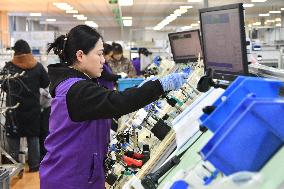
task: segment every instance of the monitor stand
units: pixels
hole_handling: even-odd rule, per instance
[[[213,73],[212,69],[208,69],[207,71],[206,69],[205,75],[201,77],[197,85],[197,90],[201,92],[206,92],[212,87],[217,88],[221,88],[226,89],[229,85],[230,84],[229,82],[225,82],[221,80],[214,81],[213,78]]]

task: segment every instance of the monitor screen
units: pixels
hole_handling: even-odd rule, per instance
[[[173,33],[168,34],[174,61],[177,63],[185,63],[195,61],[199,58],[198,57],[199,53],[202,58],[202,53],[199,30],[191,30],[193,31],[188,31]]]
[[[202,34],[204,57],[204,61],[205,69],[209,69],[211,68],[214,72],[213,78],[221,79],[226,80],[231,80],[235,79],[237,75],[246,75],[248,71],[248,67],[246,51],[246,42],[244,25],[243,8],[241,2],[240,4],[236,4],[210,8],[200,9],[201,32]]]

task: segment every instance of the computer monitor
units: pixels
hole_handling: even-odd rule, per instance
[[[235,4],[216,7],[200,9],[201,34],[202,38],[205,70],[209,69],[213,69],[213,78],[223,80],[231,81],[235,79],[238,75],[248,75],[248,65],[246,51],[246,42],[244,22],[243,8],[242,3],[238,3],[240,4]]]
[[[200,38],[200,34],[199,30],[190,30],[192,31],[188,31],[173,33],[169,33],[168,35],[173,56],[174,61],[177,63],[182,63],[193,62],[197,61],[199,53],[202,58],[202,52]]]

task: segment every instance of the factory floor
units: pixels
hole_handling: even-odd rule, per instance
[[[26,168],[24,175],[23,173],[23,175],[22,179],[17,178],[13,178],[11,181],[10,189],[40,189],[40,183],[39,176],[39,172],[29,173]]]

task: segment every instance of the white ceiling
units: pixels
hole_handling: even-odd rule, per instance
[[[92,20],[98,24],[100,28],[107,28],[120,27],[116,21],[113,9],[120,9],[123,16],[133,16],[133,24],[132,28],[135,29],[155,26],[167,16],[182,5],[192,5],[194,9],[189,9],[189,11],[168,25],[171,26],[180,26],[189,25],[199,20],[198,13],[198,9],[203,8],[203,3],[188,3],[187,0],[181,0],[177,1],[173,0],[134,0],[134,5],[127,7],[120,7],[117,5],[110,5],[108,0],[67,0],[63,1],[49,0],[29,0],[31,1],[23,0],[0,0],[0,11],[8,11],[10,15],[20,15],[24,16],[31,12],[42,12],[42,17],[36,19],[43,21],[47,18],[54,18],[58,21],[52,24],[57,26],[66,30],[75,25],[85,23],[82,21],[78,21],[72,17],[72,14],[67,14],[53,5],[54,2],[67,2],[81,13],[88,17],[88,20]],[[284,0],[268,0],[264,3],[253,3],[256,5],[251,8],[246,8],[246,24],[250,23],[260,21],[259,13],[266,13],[271,10],[279,10],[284,7]],[[209,0],[209,6],[216,6],[235,3],[250,3],[250,0]],[[265,19],[281,17],[280,14],[275,14]]]

